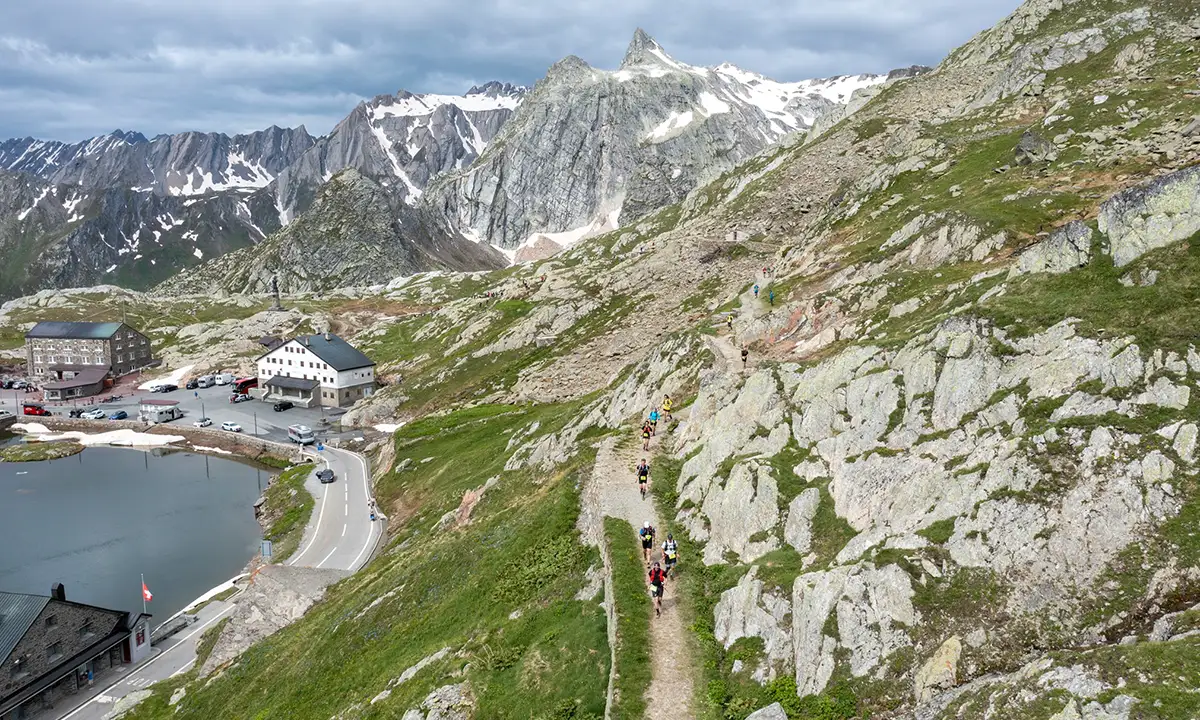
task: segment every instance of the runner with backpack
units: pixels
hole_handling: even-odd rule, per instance
[[[643,424],[642,431],[642,436],[644,441],[643,446],[643,451],[649,451],[649,446],[650,438],[652,434],[652,429],[649,421],[648,420]]]
[[[653,565],[648,574],[649,580],[656,616],[661,616],[661,603],[664,592],[664,585],[666,578],[666,574],[656,560]]]
[[[654,546],[655,530],[648,519],[644,524],[643,528],[639,530],[639,537],[642,543],[644,560],[649,568],[651,553]]]
[[[665,566],[665,577],[669,578],[670,573],[677,563],[678,559],[678,544],[673,538],[673,534],[669,533],[667,539],[663,545],[663,555]]]
[[[647,492],[650,472],[650,466],[644,457],[641,462],[636,468],[640,493],[644,502]]]

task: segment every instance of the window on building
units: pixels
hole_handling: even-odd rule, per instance
[[[85,639],[93,635],[93,625],[91,621],[85,621],[79,629],[79,636],[81,639]]]
[[[29,664],[29,657],[26,655],[15,658],[11,666],[11,676],[13,680],[18,680],[28,676],[29,672],[28,668]]]
[[[62,657],[62,649],[61,642],[56,642],[49,645],[46,650],[47,658],[52,661]]]
[[[48,628],[56,627],[58,624],[57,615],[51,615],[45,618],[45,626]]]
[[[288,361],[288,366],[292,366],[292,361],[290,358]]]
[[[41,363],[42,361],[42,356],[38,355],[35,355],[34,358],[35,363]]]
[[[139,625],[137,630],[136,637],[136,643],[139,647],[145,644],[146,638],[146,634],[145,623]]]

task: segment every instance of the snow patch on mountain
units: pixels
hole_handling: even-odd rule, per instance
[[[42,192],[33,202],[33,204],[28,208],[21,211],[18,215],[18,221],[24,221],[26,218],[50,192],[50,188],[46,187]]]
[[[505,109],[514,110],[520,103],[523,95],[490,95],[479,93],[463,95],[420,94],[402,93],[401,95],[387,98],[385,102],[368,108],[368,113],[373,121],[392,116],[421,116],[430,115],[440,107],[446,105],[453,105],[466,112],[479,112]]]

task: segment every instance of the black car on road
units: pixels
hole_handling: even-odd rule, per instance
[[[335,478],[334,472],[330,469],[326,468],[317,472],[317,478],[321,483],[325,484],[334,482]]]
[[[274,404],[273,409],[277,412],[285,411],[294,407],[293,403],[289,401],[281,401]]]

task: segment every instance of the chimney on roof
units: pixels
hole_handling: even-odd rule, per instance
[[[306,335],[304,339],[304,343],[307,347],[311,345],[311,337],[307,336]]]
[[[324,335],[324,340],[328,342],[331,338],[330,339],[330,334],[327,332],[325,332]]]
[[[65,586],[60,582],[55,582],[52,586],[50,595],[52,599],[60,601],[66,601]]]

